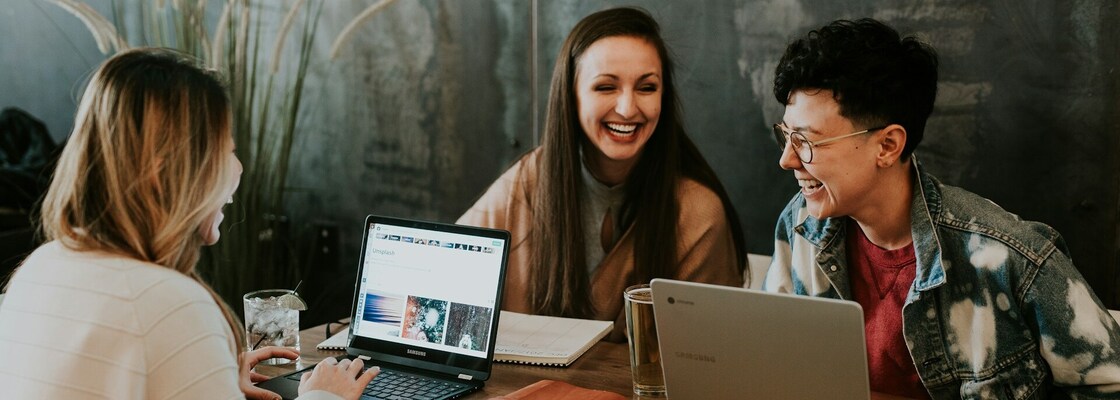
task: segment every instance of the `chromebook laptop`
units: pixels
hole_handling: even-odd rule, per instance
[[[693,399],[868,399],[870,395],[864,336],[862,309],[856,302],[772,293],[748,289],[660,279],[651,282],[655,316],[667,393],[670,398]]]
[[[355,287],[347,354],[362,359],[365,364],[380,366],[382,371],[367,390],[363,399],[391,398],[398,395],[408,398],[452,399],[480,389],[491,373],[502,292],[509,247],[509,233],[505,231],[370,215],[365,219],[363,244]],[[310,368],[265,381],[259,386],[277,393],[288,399],[296,397],[300,377]],[[435,388],[406,392],[402,389],[385,387],[395,380],[433,382]]]

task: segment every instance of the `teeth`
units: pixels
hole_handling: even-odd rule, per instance
[[[636,124],[622,124],[608,123],[607,126],[613,131],[617,133],[624,134],[629,134],[633,133],[636,129],[638,125]]]
[[[820,181],[813,179],[798,179],[800,187],[804,188],[808,188],[810,189],[818,187],[822,185]]]

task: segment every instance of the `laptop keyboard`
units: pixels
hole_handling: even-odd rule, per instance
[[[464,384],[425,377],[392,370],[382,369],[378,375],[366,388],[362,400],[390,400],[413,399],[421,400],[428,399],[441,399],[449,395],[460,392],[469,386]],[[299,381],[301,374],[292,374],[287,378]]]
[[[432,379],[427,377],[383,369],[377,377],[367,386],[362,399],[384,399],[388,400],[409,399],[438,399],[466,388],[468,385],[441,380]]]

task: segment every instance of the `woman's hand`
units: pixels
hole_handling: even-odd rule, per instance
[[[363,361],[359,359],[352,360],[346,359],[339,361],[332,357],[328,357],[318,364],[311,373],[302,374],[298,390],[300,394],[313,390],[324,390],[335,394],[347,399],[358,399],[367,386],[380,372],[380,368],[376,366],[371,367],[362,373]]]
[[[241,390],[248,400],[280,400],[281,396],[273,392],[255,386],[254,383],[261,382],[269,379],[269,377],[251,370],[259,363],[264,360],[272,358],[283,358],[294,360],[300,356],[298,352],[289,348],[270,346],[242,353],[240,357],[239,384]]]

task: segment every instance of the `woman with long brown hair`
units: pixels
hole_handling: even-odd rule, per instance
[[[527,153],[492,185],[479,201],[457,221],[462,224],[509,229],[514,236],[502,308],[519,312],[617,321],[611,339],[623,340],[622,290],[628,286],[660,277],[741,286],[746,261],[743,234],[737,216],[721,183],[684,131],[673,75],[673,65],[656,21],[647,12],[632,8],[615,8],[591,14],[576,24],[563,44],[553,73],[547,117],[541,146]]]
[[[12,276],[0,315],[0,374],[5,398],[206,398],[280,398],[275,394],[252,385],[260,376],[250,371],[259,361],[274,357],[296,358],[297,354],[289,349],[267,348],[241,353],[245,333],[237,317],[195,271],[201,247],[218,241],[223,206],[231,201],[243,169],[235,154],[230,125],[230,100],[218,76],[180,53],[163,49],[137,49],[118,54],[102,64],[92,77],[79,105],[74,129],[62,153],[42,206],[41,227],[47,243],[35,250]],[[357,398],[378,369],[359,375],[361,361],[322,362],[314,374],[306,374],[299,390],[307,398]]]

